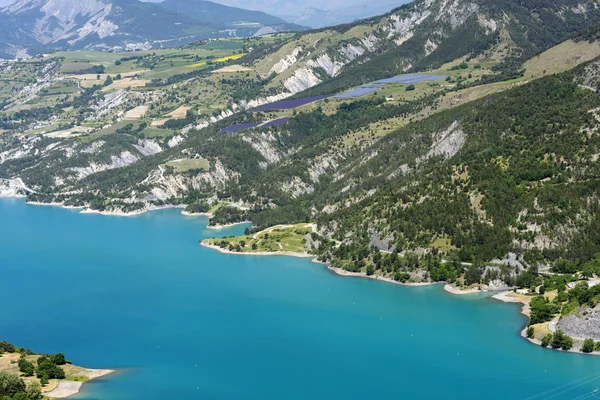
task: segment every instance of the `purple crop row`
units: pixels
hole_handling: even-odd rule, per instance
[[[289,99],[276,102],[264,105],[256,108],[251,111],[256,112],[262,112],[276,110],[288,109],[292,109],[298,107],[320,100],[333,96],[334,95],[325,95],[313,96],[304,98],[296,99]]]
[[[239,123],[241,124],[236,124],[225,128],[219,131],[219,133],[230,133],[259,126],[260,123]],[[270,121],[260,126],[260,128],[266,128],[274,126],[277,126],[285,124],[289,122],[289,118],[282,118]]]

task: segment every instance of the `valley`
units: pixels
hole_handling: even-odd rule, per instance
[[[0,72],[0,195],[106,214],[129,215],[167,207],[182,207],[187,214],[210,214],[213,228],[250,221],[253,228],[241,236],[206,239],[203,244],[234,254],[308,254],[342,272],[410,284],[447,283],[459,291],[517,288],[539,307],[543,324],[560,317],[578,326],[580,306],[594,309],[598,294],[593,284],[589,293],[576,285],[600,275],[599,167],[600,51],[598,2],[590,1],[525,2],[476,0],[418,0],[381,16],[318,30],[284,29],[245,35],[237,31],[226,38],[197,35],[185,43],[130,48],[115,45],[105,52],[93,45],[1,61]],[[540,342],[548,332],[543,328],[531,337]],[[557,293],[546,302],[544,292],[552,287]],[[278,23],[261,14],[265,24]],[[170,1],[175,10],[182,2]]]

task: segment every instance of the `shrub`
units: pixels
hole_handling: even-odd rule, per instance
[[[530,320],[530,324],[532,325],[548,321],[550,321],[553,317],[559,310],[559,305],[550,302],[544,297],[540,295],[533,298],[530,302],[531,313]]]
[[[553,336],[552,334],[548,334],[542,338],[541,343],[542,347],[548,347],[552,341],[553,340]]]
[[[559,330],[557,330],[553,336],[552,340],[551,345],[554,349],[560,349],[567,350],[571,349],[574,343],[573,344],[573,339]]]
[[[529,327],[528,328],[526,334],[527,338],[533,338],[535,334],[535,329],[531,326]]]
[[[51,360],[44,357],[39,358],[43,361],[38,361],[38,367],[36,371],[37,377],[40,378],[45,375],[48,379],[64,379],[65,375],[64,370],[54,364]]]
[[[18,366],[21,373],[22,372],[24,376],[28,377],[33,375],[35,371],[34,365],[30,362],[28,361],[24,358],[20,358],[18,362]]]
[[[62,353],[59,353],[48,356],[49,360],[56,365],[62,365],[66,364],[66,360],[64,354]]]
[[[587,353],[591,353],[593,352],[595,348],[595,344],[593,339],[589,338],[587,339],[585,339],[583,345],[581,349],[582,352]]]
[[[3,396],[13,397],[17,393],[25,391],[25,384],[20,378],[15,375],[10,374],[2,372],[0,372],[0,397]]]

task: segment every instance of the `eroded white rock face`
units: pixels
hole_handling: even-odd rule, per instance
[[[242,140],[248,143],[267,160],[262,166],[264,170],[269,164],[272,164],[278,162],[282,159],[282,155],[274,147],[272,143],[276,142],[275,138],[272,134],[268,133],[256,133],[258,134],[253,134],[242,137]]]
[[[146,139],[141,141],[136,145],[133,146],[144,156],[148,157],[159,153],[163,151],[159,144],[154,141]]]
[[[101,140],[97,141],[92,143],[92,144],[85,148],[81,150],[82,153],[91,154],[95,154],[104,146],[105,142]]]
[[[107,19],[112,9],[112,4],[104,0],[20,0],[3,10],[13,14],[21,14],[38,8],[42,13],[36,20],[33,35],[40,43],[47,44],[67,39],[73,44],[91,34],[97,34],[102,38],[113,35],[119,27]],[[80,25],[82,20],[86,20],[86,24]]]
[[[94,120],[102,117],[108,114],[111,110],[120,106],[124,104],[127,100],[128,91],[123,89],[124,90],[119,90],[109,94],[105,95],[102,99],[92,106],[94,113],[86,120]]]
[[[185,137],[182,135],[179,135],[175,136],[168,141],[167,145],[171,148],[175,147],[181,143],[185,140]]]
[[[179,174],[165,174],[164,167],[160,167],[152,171],[146,179],[141,183],[151,186],[151,197],[145,200],[166,200],[170,198],[179,196],[183,193],[193,190],[204,190],[208,188],[221,188],[230,180],[239,178],[239,174],[233,172],[226,169],[218,159],[211,171],[198,174],[192,176]]]
[[[309,60],[306,65],[313,68],[320,68],[326,72],[328,76],[332,77],[336,76],[341,69],[345,65],[341,62],[336,60],[332,60],[328,54],[322,54],[317,58],[313,60]]]
[[[239,107],[246,110],[282,100],[283,100],[291,96],[293,94],[284,92],[285,93],[280,93],[276,95],[269,96],[261,98],[253,99],[249,101],[243,100],[239,102]]]
[[[0,180],[0,198],[12,198],[25,197],[25,185],[21,179],[15,179],[13,180]]]
[[[425,158],[441,155],[447,158],[449,158],[457,154],[464,144],[466,139],[466,135],[462,129],[461,130],[458,123],[456,120],[447,130],[433,134],[433,145]]]
[[[305,67],[296,70],[295,74],[284,82],[284,86],[290,93],[295,94],[317,85],[322,81],[317,77],[312,69]]]
[[[311,185],[304,182],[298,177],[294,177],[287,182],[286,182],[281,185],[282,190],[291,194],[294,199],[304,194],[310,193],[314,193],[314,187]]]
[[[135,163],[140,159],[128,151],[124,151],[118,155],[112,155],[110,164],[102,164],[92,163],[86,167],[75,167],[67,170],[76,173],[76,179],[82,179],[90,175],[100,172],[113,169],[125,167]]]
[[[291,54],[287,55],[286,57],[282,59],[273,66],[269,72],[269,74],[276,73],[274,74],[279,74],[290,68],[292,66],[298,61],[300,53],[302,52],[302,47],[296,47]]]

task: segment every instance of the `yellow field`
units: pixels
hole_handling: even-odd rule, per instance
[[[237,54],[223,57],[210,60],[208,60],[217,63],[226,62],[232,60],[237,60],[241,58],[247,54],[244,53],[242,54]],[[191,68],[196,68],[206,66],[208,61],[204,61],[202,62],[190,65],[188,66]]]

